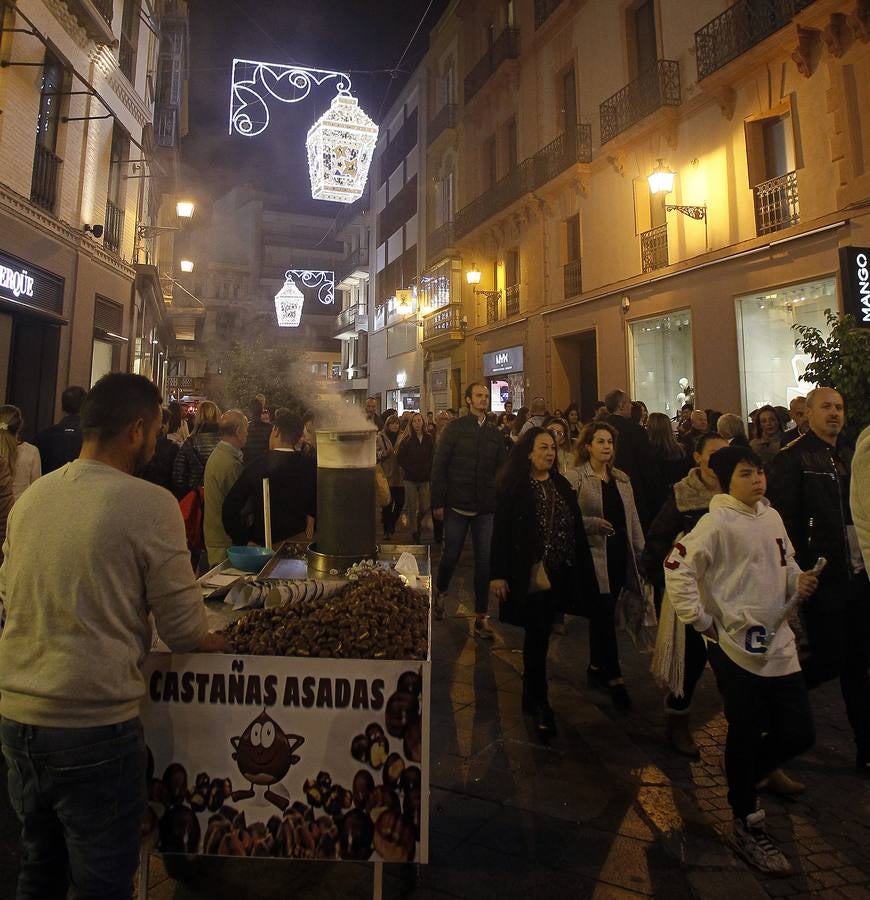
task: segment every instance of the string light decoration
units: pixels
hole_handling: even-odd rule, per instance
[[[351,95],[351,79],[347,73],[298,66],[234,59],[231,85],[229,132],[251,137],[264,133],[270,122],[269,99],[285,103],[297,103],[309,97],[313,88],[335,79],[337,93],[326,113],[309,129],[306,142],[313,199],[352,203],[363,195],[378,134],[378,127],[359,106],[356,98]]]
[[[306,142],[313,199],[350,203],[360,198],[364,190],[373,153],[377,142],[378,128],[359,106],[356,98],[340,92],[332,101],[329,109],[309,130]]]
[[[299,288],[292,279],[288,279],[275,296],[275,306],[278,325],[282,327],[299,327],[301,320],[302,308],[304,301],[304,296]]]
[[[316,297],[319,303],[325,306],[333,305],[335,298],[335,286],[334,271],[324,270],[286,270],[285,275],[285,283],[275,296],[275,306],[278,325],[282,327],[298,327],[301,321],[302,308],[304,303],[304,295],[297,282],[310,290],[316,290]]]

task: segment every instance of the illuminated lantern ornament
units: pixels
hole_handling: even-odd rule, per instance
[[[289,276],[285,283],[275,296],[275,305],[278,325],[282,327],[296,327],[300,325],[304,297],[301,291]]]
[[[359,108],[357,99],[346,93],[341,92],[332,100],[330,108],[309,130],[306,142],[313,199],[351,203],[362,196],[378,134],[378,126]]]

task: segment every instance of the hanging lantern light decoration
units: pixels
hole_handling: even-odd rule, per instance
[[[275,296],[275,306],[278,325],[282,327],[296,327],[300,326],[304,296],[288,271],[285,283]]]
[[[378,134],[378,127],[359,106],[356,98],[347,93],[340,91],[332,101],[329,109],[309,130],[306,141],[312,193],[313,199],[350,203],[362,197]]]

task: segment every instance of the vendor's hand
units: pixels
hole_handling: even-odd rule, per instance
[[[432,508],[432,513],[433,519],[439,521],[443,521],[444,517],[444,507]]]
[[[718,632],[714,621],[707,630],[703,631],[702,635],[713,641],[718,643]]]
[[[489,587],[490,593],[497,601],[502,602],[506,600],[509,592],[508,582],[503,579],[496,579],[491,581]]]
[[[226,652],[228,649],[227,641],[223,635],[213,632],[208,632],[196,648],[194,652],[212,653]]]
[[[309,541],[313,540],[314,536],[314,526],[307,526],[305,532],[305,538]]]
[[[609,521],[603,518],[598,518],[598,525],[599,533],[604,535],[606,537],[612,537],[615,533],[615,528]]]
[[[805,600],[814,594],[818,588],[819,582],[818,576],[810,571],[801,573],[798,579],[797,594],[801,600]]]

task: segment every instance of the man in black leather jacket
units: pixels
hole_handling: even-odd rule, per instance
[[[434,520],[444,520],[444,550],[437,573],[434,614],[439,620],[444,614],[444,598],[470,528],[474,550],[475,634],[490,640],[494,634],[488,619],[490,567],[490,549],[496,500],[496,474],[508,455],[500,430],[487,422],[489,394],[487,386],[480,383],[472,383],[466,388],[465,395],[469,413],[449,422],[436,444],[431,474],[431,501]]]
[[[770,465],[767,495],[783,519],[801,568],[807,571],[822,555],[827,561],[817,593],[800,608],[809,648],[801,664],[809,689],[839,676],[849,721],[855,735],[858,770],[870,777],[870,679],[868,675],[868,644],[870,640],[870,586],[854,530],[849,500],[852,450],[840,435],[845,421],[842,395],[830,388],[817,388],[807,396],[808,431],[777,454]]]

